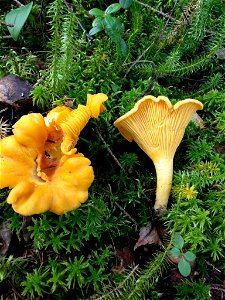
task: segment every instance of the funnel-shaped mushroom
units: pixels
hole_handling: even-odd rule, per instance
[[[145,96],[135,104],[134,108],[127,113],[116,120],[114,124],[128,141],[134,140],[145,153],[152,159],[155,166],[157,177],[156,202],[154,207],[158,214],[161,215],[167,206],[169,196],[171,188],[173,172],[173,160],[175,152],[183,137],[186,127],[195,111],[203,109],[202,103],[197,100],[189,99],[178,102],[173,106],[167,97],[161,96],[157,97],[151,96]]]
[[[88,95],[87,107],[82,105],[75,110],[65,107],[59,107],[52,110],[45,118],[40,114],[34,113],[22,116],[19,121],[14,124],[13,131],[14,135],[2,139],[0,143],[0,188],[8,187],[12,189],[7,199],[15,211],[25,216],[41,213],[49,210],[59,215],[77,208],[88,199],[88,190],[94,179],[93,168],[90,166],[91,162],[80,153],[75,153],[77,149],[71,149],[76,143],[81,130],[85,127],[90,117],[97,117],[104,108],[102,104],[108,97],[103,94]],[[66,148],[62,146],[69,135],[70,143]]]

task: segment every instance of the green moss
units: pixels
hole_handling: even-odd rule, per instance
[[[42,7],[39,1],[34,1],[34,8],[17,42],[2,38],[0,74],[16,74],[35,85],[32,94],[34,104],[45,114],[48,109],[69,99],[75,107],[86,102],[86,93],[107,93],[106,111],[102,113],[97,121],[92,120],[82,132],[77,147],[87,157],[91,159],[95,174],[95,180],[89,191],[89,200],[75,211],[58,216],[48,212],[41,215],[25,218],[16,214],[6,202],[9,189],[0,190],[1,222],[8,221],[13,234],[11,244],[6,256],[0,259],[0,295],[4,298],[9,297],[13,286],[19,297],[30,299],[40,296],[46,299],[88,299],[144,299],[146,295],[152,299],[159,299],[162,295],[157,284],[171,267],[167,258],[175,232],[183,236],[186,248],[196,254],[196,271],[200,277],[174,286],[177,299],[208,299],[209,286],[202,282],[209,271],[208,262],[223,272],[225,268],[224,250],[225,230],[224,220],[225,194],[225,139],[224,48],[224,10],[220,0],[194,1],[184,1],[178,5],[176,1],[134,1],[127,10],[120,9],[114,16],[125,26],[120,33],[127,46],[126,56],[121,54],[112,32],[103,31],[95,35],[92,42],[87,34],[92,27],[93,18],[87,12],[94,7],[104,10],[112,3],[101,1],[74,1],[67,5],[61,0],[47,1]],[[140,229],[149,222],[157,222],[152,209],[155,201],[156,176],[153,163],[138,146],[125,140],[113,125],[114,121],[132,108],[136,100],[146,94],[165,95],[174,103],[183,99],[191,98],[201,100],[205,110],[197,112],[204,122],[202,127],[192,122],[188,125],[184,138],[175,155],[173,187],[167,212],[161,219],[167,232],[163,247],[149,245],[133,251]],[[114,271],[121,263],[116,250],[122,251],[128,244],[131,248],[131,253],[135,256],[134,265],[119,274]],[[9,35],[3,21],[0,28],[1,36]],[[1,16],[5,15],[10,8],[7,4],[1,10]]]

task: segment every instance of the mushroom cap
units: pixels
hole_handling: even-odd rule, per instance
[[[38,113],[32,113],[27,115],[23,115],[13,126],[13,133],[17,141],[18,142],[23,145],[29,148],[36,148],[36,149],[40,148],[40,146],[44,144],[46,140],[48,135],[48,131],[45,124],[44,119],[42,115]]]
[[[80,133],[85,126],[88,122],[90,118],[98,118],[99,114],[105,109],[104,105],[102,103],[106,101],[108,97],[102,93],[92,95],[90,94],[87,95],[87,101],[86,105],[78,105],[77,109],[72,110],[69,108],[64,106],[60,108],[55,108],[49,112],[45,118],[45,122],[50,130],[54,126],[53,133],[57,127],[58,131],[61,128],[63,135],[63,140],[61,145],[61,149],[64,154],[69,155],[73,154],[77,151],[73,148],[77,143]]]
[[[178,102],[173,106],[167,97],[162,96],[156,97],[149,95],[139,100],[131,110],[116,120],[114,124],[125,138],[131,142],[133,139],[140,147],[155,163],[163,157],[168,159],[174,156],[175,152],[183,137],[185,129],[195,111],[203,109],[202,103],[198,100],[190,99],[183,100]]]
[[[88,189],[93,181],[94,177],[93,168],[90,166],[91,162],[81,154],[75,154],[68,156],[62,154],[60,158],[47,155],[43,144],[44,151],[40,155],[37,149],[30,147],[29,148],[19,143],[15,136],[10,136],[1,140],[0,145],[0,188],[8,187],[12,189],[7,199],[7,203],[12,204],[13,209],[17,212],[25,216],[41,213],[49,210],[57,214],[62,214],[67,211],[75,209],[88,199]],[[38,138],[34,134],[33,139]]]
[[[12,189],[7,199],[15,211],[25,216],[42,213],[49,210],[57,214],[62,214],[66,212],[77,208],[88,199],[88,190],[94,179],[94,174],[90,160],[84,157],[83,154],[77,153],[73,148],[77,141],[79,134],[91,117],[97,117],[104,108],[102,104],[108,97],[103,94],[88,95],[87,106],[79,105],[78,108],[73,110],[67,107],[58,107],[52,110],[45,118],[40,114],[34,113],[22,116],[19,121],[15,123],[13,131],[14,135],[5,138],[0,141],[0,188],[8,187]]]
[[[37,151],[26,147],[22,145],[16,140],[15,136],[8,136],[0,141],[0,189],[7,187],[13,188],[19,183],[26,180],[29,177],[33,177],[34,172],[36,165]]]
[[[99,114],[103,111],[105,110],[105,106],[101,103],[103,103],[109,98],[103,93],[100,93],[96,94],[87,94],[87,101],[86,105],[91,111],[91,117],[96,118],[98,118]]]
[[[43,181],[34,177],[30,176],[18,182],[12,190],[7,198],[7,202],[12,205],[14,211],[22,215],[27,216],[38,214],[48,211],[48,210],[56,214],[60,215],[66,212],[76,209],[88,199],[88,190],[94,179],[93,169],[90,165],[90,160],[79,154],[75,154],[71,156],[63,156],[60,160],[52,178],[48,181]]]
[[[46,126],[47,126],[54,120],[56,124],[60,124],[61,123],[67,119],[70,113],[73,109],[69,107],[65,106],[58,106],[54,108],[49,112],[48,111],[47,117],[43,120],[45,120]]]

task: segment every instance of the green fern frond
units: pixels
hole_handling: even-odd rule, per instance
[[[67,85],[67,83],[71,82],[72,77],[73,75],[73,71],[75,63],[74,59],[75,57],[75,51],[76,43],[75,39],[76,35],[75,33],[75,29],[77,29],[75,16],[74,12],[71,11],[69,14],[64,17],[64,21],[62,25],[61,40],[61,45],[60,49],[61,57],[59,61],[59,68],[58,72],[61,80],[60,81],[61,87],[62,85],[62,90],[66,89]]]
[[[51,61],[49,73],[49,79],[50,85],[53,89],[53,90],[57,92],[59,88],[60,80],[59,73],[59,62],[61,57],[61,53],[60,51],[62,43],[61,40],[61,30],[63,21],[65,14],[65,2],[62,0],[54,0],[50,5],[47,13],[50,19],[51,30],[52,36],[51,40],[49,44],[49,48],[51,49],[50,56],[50,61]]]
[[[170,73],[174,73],[181,76],[186,75],[186,76],[209,68],[212,64],[212,63],[211,59],[214,54],[215,53],[207,53],[195,58],[190,60],[187,62],[176,62],[177,67],[178,68],[174,67],[167,71],[169,72],[170,70]]]
[[[159,48],[162,49],[166,46],[169,45],[171,45],[184,29],[191,21],[192,15],[196,8],[196,0],[191,0],[193,1],[189,1],[187,5],[183,10],[181,15],[179,19],[175,21],[175,25],[171,32],[165,37],[159,45]]]
[[[122,282],[113,288],[107,286],[103,288],[103,292],[101,296],[96,296],[92,299],[99,300],[115,300],[117,299],[122,300],[126,300],[128,299],[133,300],[144,299],[146,294],[147,294],[153,290],[156,283],[158,279],[167,268],[169,263],[167,257],[170,247],[170,243],[165,250],[160,252],[156,255],[154,257],[145,268],[141,270],[138,265],[134,267],[131,271],[129,271],[124,274],[124,278]]]

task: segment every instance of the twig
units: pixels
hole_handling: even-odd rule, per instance
[[[150,48],[152,46],[149,46],[149,47],[145,49],[143,53],[133,62],[126,72],[124,76],[125,79],[126,77],[130,71],[137,63],[141,62],[142,57],[145,55]],[[135,0],[136,3],[140,3],[139,4],[144,6],[167,17],[168,19],[164,28],[165,30],[165,28],[168,24],[169,20],[174,20],[174,18],[169,15],[166,14],[161,11],[159,11],[146,4],[139,1]],[[172,12],[173,12],[176,6],[177,1],[176,1]],[[153,61],[152,64],[154,64]]]
[[[88,34],[86,30],[82,24],[77,16],[75,15],[76,20],[78,24],[84,33],[86,37],[89,42],[93,42],[94,41],[94,37]],[[70,5],[65,1],[66,6],[69,13],[71,10]]]
[[[153,78],[152,78],[147,88],[138,95],[134,100],[134,102],[135,102],[144,96],[150,93],[154,86],[155,80],[157,79]]]
[[[16,2],[17,5],[20,6],[24,6],[20,1],[16,0],[13,1]]]
[[[128,174],[119,161],[115,156],[103,138],[100,132],[97,127],[97,124],[95,130],[97,134],[102,142],[106,147],[106,148],[109,153],[113,158],[116,163],[122,170],[127,177],[128,178],[134,182],[135,182],[133,178]],[[143,197],[149,201],[149,199],[143,191],[142,193]]]
[[[201,83],[205,83],[208,81],[201,79],[197,79],[185,77],[173,75],[171,74],[166,75],[169,77],[178,78],[183,80],[196,82]],[[224,80],[222,80],[218,82],[220,84],[224,83]]]
[[[152,63],[152,61],[149,60],[139,60],[138,63]],[[128,63],[124,63],[123,66],[126,66],[126,65],[132,65],[134,62],[128,62]],[[137,62],[135,61],[135,62]]]
[[[154,84],[158,77],[158,75],[156,71],[156,65],[152,62],[151,61],[152,67],[152,75],[151,80],[149,84],[146,89],[139,94],[134,100],[134,102],[135,102],[144,96],[150,93],[154,86]]]
[[[0,21],[0,25],[1,24],[8,27],[14,27],[14,24],[7,24],[6,22],[2,21]]]
[[[4,111],[8,110],[8,107],[5,108],[1,110],[0,109],[0,113],[4,112]]]
[[[185,77],[173,75],[170,74],[168,75],[167,76],[175,78],[178,78],[184,80],[197,82],[201,83],[205,83],[207,81],[200,79],[196,79]]]
[[[8,36],[3,36],[0,38],[5,39],[11,39],[13,37],[10,35],[6,35]]]
[[[218,284],[211,284],[210,287],[210,289],[217,290],[223,292],[225,292],[225,288],[224,285]]]
[[[115,201],[114,204],[115,202],[116,206],[129,218],[138,228],[138,224],[131,215],[127,213],[123,207],[121,206]]]
[[[219,63],[218,62],[214,57],[211,57],[211,59],[215,64],[216,62],[217,67],[218,65],[222,71],[225,71],[225,67],[224,67]]]
[[[171,20],[173,20],[175,19],[171,16],[167,14],[152,7],[145,3],[143,3],[139,1],[135,0],[135,2],[155,12],[160,14],[165,17]]]
[[[78,24],[83,31],[86,37],[89,42],[93,42],[94,41],[94,37],[88,34],[86,30],[85,29],[77,16],[75,15],[76,20]]]
[[[220,270],[213,265],[213,264],[208,261],[206,261],[206,264],[213,268],[213,270],[215,270],[219,273],[221,273],[221,270]]]
[[[106,148],[109,153],[113,158],[116,163],[124,172],[126,175],[126,171],[123,167],[119,161],[113,153],[111,149],[110,149],[108,145],[105,141],[97,127],[97,124],[95,130],[97,134],[102,142],[106,147]]]
[[[41,48],[28,48],[20,47],[10,46],[6,46],[4,47],[0,46],[0,49],[8,49],[19,50],[23,51],[21,50],[32,51],[33,53],[36,52],[48,52],[50,51],[46,51],[38,50]]]
[[[166,22],[165,26],[164,27],[159,35],[159,40],[161,40],[162,36],[163,31],[164,32],[168,25],[169,21],[169,18]],[[175,10],[178,0],[176,0],[176,1],[173,7],[171,14],[172,15]]]
[[[145,49],[143,53],[133,62],[126,72],[124,76],[125,79],[126,77],[130,71],[142,58],[147,52],[150,48],[150,45],[149,47]]]
[[[95,209],[95,210],[99,212],[99,214],[104,215],[104,213],[97,207],[91,203],[87,204]]]

